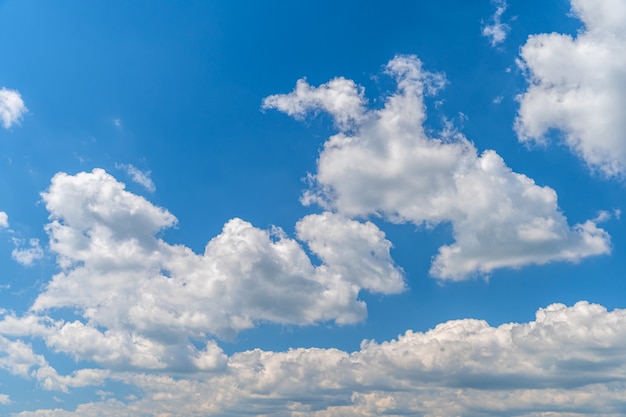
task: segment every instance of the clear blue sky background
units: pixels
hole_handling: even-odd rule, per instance
[[[494,328],[504,323],[532,323],[537,310],[558,302],[570,306],[584,300],[610,310],[624,308],[626,239],[620,213],[626,206],[622,171],[609,174],[568,145],[567,135],[574,131],[558,115],[546,124],[547,143],[522,142],[514,124],[533,75],[533,68],[524,68],[521,52],[530,35],[557,33],[580,38],[586,29],[569,1],[459,1],[216,1],[113,1],[101,2],[0,0],[0,86],[19,93],[27,109],[7,128],[0,127],[0,210],[8,215],[8,225],[0,230],[0,305],[5,315],[0,355],[0,414],[29,416],[28,411],[43,410],[40,415],[110,415],[151,415],[169,410],[162,402],[149,400],[154,392],[176,392],[170,404],[190,404],[195,392],[207,392],[221,378],[235,378],[232,356],[255,349],[282,353],[297,348],[335,348],[348,353],[361,351],[362,340],[391,341],[407,331],[424,332],[450,320],[479,318]],[[396,90],[396,81],[384,69],[394,57],[415,55],[428,72],[445,74],[446,85],[434,95],[424,97],[428,117],[424,125],[430,138],[437,137],[448,121],[479,151],[495,150],[509,168],[555,190],[568,228],[607,213],[596,225],[610,235],[604,253],[475,271],[457,282],[434,277],[429,271],[440,246],[454,243],[453,224],[445,220],[429,228],[412,219],[396,225],[383,215],[346,216],[356,222],[372,221],[393,245],[389,254],[397,270],[402,269],[406,290],[389,294],[361,289],[358,298],[367,304],[367,317],[345,325],[320,317],[307,323],[286,317],[284,321],[252,316],[253,326],[222,335],[209,326],[184,335],[184,344],[201,351],[213,339],[230,361],[211,371],[132,365],[132,355],[116,362],[51,341],[64,323],[77,320],[111,338],[110,329],[140,335],[136,327],[118,327],[88,317],[85,305],[64,305],[32,312],[33,303],[47,291],[53,276],[65,270],[44,226],[53,220],[44,195],[56,173],[74,175],[101,167],[134,194],[175,215],[177,224],[156,233],[166,243],[186,246],[199,255],[230,219],[240,218],[262,230],[280,226],[291,240],[297,238],[295,224],[305,216],[324,212],[319,205],[304,206],[299,200],[308,187],[305,177],[318,172],[317,162],[325,142],[340,129],[318,102],[302,118],[289,118],[287,108],[262,108],[265,97],[290,93],[300,78],[315,88],[338,76],[364,87],[370,109],[381,109]],[[274,415],[331,415],[366,415],[351,395],[401,392],[400,383],[367,384],[360,381],[313,398],[278,387],[255,391],[240,381],[232,400],[207,399],[213,409],[179,408],[170,415],[239,415],[244,411]],[[563,374],[530,381],[525,387],[548,399],[559,390],[575,396],[589,387],[623,393],[626,374],[622,365],[601,364],[573,387],[559,381]],[[444,377],[471,365],[443,363],[450,358],[442,354],[442,365],[427,376],[396,376],[414,388],[428,382],[430,387],[474,389],[496,401],[521,369],[496,370],[509,376],[486,383],[450,382]],[[576,410],[555,400],[505,404],[497,415],[529,415],[545,411],[606,415],[626,410],[626,403],[610,397],[609,405],[594,414],[588,402]],[[370,413],[425,415],[490,415],[488,401],[475,410],[458,399],[459,411],[432,408],[429,414],[399,394],[394,407]],[[621,312],[610,327],[616,336],[600,345],[618,357],[623,352],[626,323]],[[616,58],[606,84],[626,101],[624,60]],[[40,359],[23,359],[27,371],[17,371],[11,351],[20,340]],[[90,383],[62,382],[81,368],[108,372]],[[141,376],[191,382],[188,388],[155,387],[137,380]],[[57,386],[48,386],[38,374],[43,360],[57,371]],[[602,132],[617,132],[613,144],[618,162],[626,141],[623,124]],[[506,36],[498,43],[481,31],[499,22]],[[467,370],[468,375],[490,374],[489,366],[508,366],[492,359],[484,367]],[[132,168],[154,183],[154,190],[133,180]],[[571,358],[590,368],[594,362],[584,352]],[[622,29],[617,29],[616,55],[626,47]],[[298,378],[314,387],[318,378],[303,371]],[[6,316],[20,320],[21,331],[9,330]],[[314,266],[323,262],[299,239]],[[20,252],[31,248],[32,260],[16,262]],[[471,339],[476,351],[493,344]],[[34,316],[47,331],[24,322]],[[553,358],[547,349],[528,358]],[[616,16],[626,8],[622,0],[615,0]],[[234,306],[250,302],[232,293]],[[330,385],[344,383],[323,374]],[[601,1],[580,0],[573,6],[591,4]],[[585,336],[590,329],[571,323]],[[209,297],[196,305],[217,303]],[[76,409],[90,402],[93,409]],[[574,79],[579,67],[571,65]]]

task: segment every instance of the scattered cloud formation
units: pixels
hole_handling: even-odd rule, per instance
[[[151,172],[149,171],[145,172],[140,170],[131,164],[116,164],[115,167],[126,172],[130,177],[132,181],[144,187],[147,191],[152,192],[156,191],[156,187],[150,176]]]
[[[592,220],[570,226],[558,206],[556,191],[546,186],[540,186],[525,175],[513,172],[495,151],[489,150],[479,153],[473,144],[451,127],[438,137],[430,137],[424,129],[426,114],[424,94],[433,94],[445,84],[444,75],[427,72],[415,56],[397,56],[386,66],[386,72],[397,81],[398,90],[388,97],[382,109],[367,109],[363,89],[349,80],[338,78],[318,87],[309,86],[304,79],[297,82],[296,89],[290,93],[271,96],[265,99],[263,107],[276,109],[296,117],[303,117],[308,112],[327,111],[334,119],[339,132],[326,141],[317,163],[317,173],[310,177],[311,186],[302,198],[305,204],[317,203],[323,207],[349,217],[381,216],[392,222],[430,226],[449,221],[453,228],[454,244],[441,247],[432,264],[431,275],[446,280],[462,280],[503,267],[519,267],[530,264],[542,264],[556,260],[577,261],[588,256],[610,253],[610,236]]]
[[[491,46],[496,46],[504,41],[506,38],[510,29],[509,25],[502,23],[502,17],[508,6],[506,0],[492,0],[492,3],[496,6],[496,10],[491,19],[491,23],[483,26],[482,31],[482,35],[489,38]]]
[[[13,239],[14,244],[16,247],[12,250],[11,255],[14,260],[24,266],[30,266],[37,260],[43,258],[44,254],[43,249],[40,247],[39,240],[35,238],[29,240],[27,247],[24,247],[24,242],[20,239]]]
[[[626,405],[626,367],[622,359],[626,353],[626,310],[608,311],[600,305],[580,302],[573,306],[554,304],[537,311],[535,320],[527,323],[511,323],[493,327],[481,320],[468,319],[448,321],[424,333],[408,331],[394,340],[385,342],[363,341],[359,350],[351,353],[335,349],[299,348],[281,352],[262,351],[258,349],[232,354],[218,371],[199,374],[195,378],[180,379],[165,375],[126,372],[112,373],[108,377],[141,389],[143,397],[123,402],[111,399],[82,405],[74,412],[62,410],[40,410],[36,412],[23,412],[18,416],[89,416],[104,415],[135,416],[165,415],[210,415],[233,416],[245,414],[307,417],[400,415],[417,415],[451,417],[461,415],[486,416],[512,413],[521,416],[551,415],[556,416],[619,415]]]
[[[8,89],[3,87],[4,88],[0,88],[0,121],[5,129],[9,128],[20,120],[22,116],[27,110],[19,92],[15,90]]]
[[[626,19],[626,3],[622,1],[572,0],[572,11],[584,24],[584,28],[575,36],[556,33],[532,35],[521,49],[519,64],[525,70],[529,84],[528,89],[518,97],[520,105],[515,128],[520,141],[545,143],[553,129],[560,130],[564,144],[585,161],[590,168],[610,177],[622,177],[626,171],[626,121],[622,111],[626,104],[626,27],[623,23]]]

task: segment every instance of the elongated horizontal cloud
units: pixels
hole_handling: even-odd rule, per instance
[[[515,128],[521,142],[546,142],[551,129],[558,129],[562,134],[564,143],[594,170],[598,170],[608,176],[623,176],[626,171],[626,120],[622,111],[626,106],[626,24],[626,2],[619,0],[571,0],[573,13],[584,23],[584,29],[574,36],[556,33],[531,35],[521,50],[520,65],[526,70],[529,86],[518,98],[520,106]]]
[[[50,214],[50,222],[46,228],[50,238],[50,248],[63,271],[55,275],[35,301],[32,311],[38,314],[54,314],[55,309],[68,307],[78,311],[85,321],[29,324],[34,330],[30,333],[43,337],[48,345],[77,359],[90,360],[112,367],[130,366],[142,369],[176,369],[186,371],[222,366],[223,358],[220,349],[209,343],[204,350],[197,350],[188,339],[207,340],[209,334],[227,337],[262,322],[307,325],[329,321],[344,324],[362,321],[367,315],[365,303],[358,298],[360,290],[391,295],[404,290],[403,276],[390,257],[390,243],[373,223],[356,221],[328,212],[304,217],[296,226],[298,237],[322,262],[316,266],[301,244],[278,228],[268,231],[256,228],[246,221],[234,218],[226,223],[221,233],[208,243],[203,254],[197,254],[183,245],[171,245],[157,236],[162,230],[175,224],[177,220],[171,213],[124,189],[124,185],[101,169],[75,175],[57,174],[42,197]]]
[[[0,121],[5,129],[9,128],[20,120],[22,116],[27,110],[27,109],[18,91],[9,89],[3,87],[0,90]]]
[[[358,351],[350,353],[335,349],[294,349],[284,352],[254,350],[233,354],[222,371],[182,380],[163,375],[128,373],[121,373],[110,376],[142,389],[143,398],[123,403],[115,400],[81,405],[75,413],[63,410],[44,410],[20,413],[21,417],[32,416],[116,415],[123,416],[175,415],[179,416],[206,415],[233,416],[247,414],[275,416],[334,416],[421,415],[434,417],[511,415],[522,416],[611,416],[621,414],[626,406],[626,367],[623,358],[626,353],[626,310],[608,312],[603,306],[580,302],[571,307],[555,304],[537,311],[535,320],[527,323],[512,323],[494,327],[481,320],[465,319],[446,322],[425,333],[408,331],[396,339],[386,342],[364,341]]]
[[[349,217],[379,215],[393,222],[433,225],[443,222],[452,222],[455,243],[441,247],[432,265],[431,274],[441,279],[460,280],[501,267],[517,267],[560,260],[576,261],[588,256],[609,253],[610,237],[591,220],[571,227],[558,207],[556,192],[547,186],[539,186],[530,178],[512,171],[495,151],[488,150],[479,155],[475,146],[459,133],[445,133],[439,138],[429,137],[423,126],[426,116],[424,95],[435,92],[445,84],[444,76],[423,71],[421,62],[415,56],[398,56],[389,62],[385,71],[396,80],[399,89],[387,99],[382,109],[367,109],[362,89],[351,81],[339,78],[318,87],[311,87],[301,79],[292,93],[266,97],[263,106],[301,117],[308,111],[324,110],[334,118],[339,132],[326,141],[317,163],[317,173],[311,177],[312,186],[303,197],[304,204],[315,203]],[[341,105],[332,104],[339,96]]]

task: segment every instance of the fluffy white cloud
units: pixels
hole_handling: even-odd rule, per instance
[[[245,414],[285,416],[336,416],[419,415],[443,417],[463,415],[481,416],[500,415],[533,416],[618,416],[626,406],[626,315],[626,310],[607,311],[603,306],[580,302],[571,307],[555,304],[536,312],[536,320],[526,323],[512,323],[494,327],[481,320],[466,319],[446,322],[425,333],[408,331],[395,340],[384,342],[364,341],[359,351],[350,353],[334,349],[294,349],[284,352],[254,350],[233,354],[220,372],[200,375],[195,378],[179,379],[164,375],[121,373],[110,377],[140,388],[144,393],[143,397],[123,404],[113,400],[82,405],[75,413],[62,410],[54,410],[22,413],[21,416],[128,415],[209,415],[232,416]]]
[[[156,186],[150,177],[150,171],[145,172],[140,170],[131,164],[115,164],[115,168],[125,171],[130,177],[132,181],[142,186],[150,192],[154,192],[156,190]]]
[[[622,176],[626,171],[626,119],[623,115],[623,109],[626,105],[626,24],[626,3],[622,0],[572,0],[572,10],[584,24],[584,29],[574,37],[568,35],[555,33],[530,36],[521,50],[520,64],[525,71],[530,85],[525,93],[519,96],[520,107],[515,126],[519,139],[525,142],[544,142],[552,129],[558,129],[562,134],[565,144],[593,169],[598,170],[609,176]]]
[[[337,214],[325,213],[305,217],[296,226],[298,237],[323,262],[315,266],[302,245],[278,228],[268,231],[259,229],[240,219],[233,219],[226,223],[221,233],[208,243],[203,254],[197,254],[183,245],[171,245],[157,236],[160,231],[176,223],[175,216],[124,189],[124,185],[101,169],[89,173],[57,174],[42,197],[51,216],[46,228],[50,238],[50,250],[57,258],[62,271],[55,275],[35,301],[31,311],[54,315],[54,309],[69,307],[78,311],[85,321],[43,323],[29,324],[53,349],[71,354],[77,359],[88,359],[112,367],[132,366],[136,368],[188,370],[218,368],[226,361],[221,350],[210,343],[200,352],[188,340],[206,340],[208,333],[225,337],[262,322],[304,325],[333,320],[340,324],[354,323],[366,318],[366,305],[358,299],[360,290],[386,294],[401,292],[404,288],[403,276],[390,257],[390,243],[374,224],[347,219]],[[5,332],[14,331],[15,327],[7,323],[6,327]]]
[[[492,0],[492,3],[496,6],[496,10],[491,19],[491,24],[483,25],[482,35],[488,37],[492,46],[496,46],[504,41],[506,38],[510,29],[508,25],[502,22],[502,17],[508,6],[505,0]]]
[[[0,228],[8,228],[9,226],[8,220],[8,216],[6,212],[0,211]]]
[[[264,108],[275,108],[288,114],[303,115],[309,109],[313,111],[323,109],[333,116],[340,132],[327,140],[318,160],[317,173],[311,177],[312,186],[303,197],[304,204],[317,203],[328,209],[353,217],[379,215],[393,222],[411,222],[417,225],[433,225],[443,222],[452,222],[455,243],[441,248],[433,263],[431,274],[441,279],[460,280],[501,267],[516,267],[559,260],[577,261],[585,256],[609,253],[609,235],[592,221],[570,226],[557,204],[557,196],[553,189],[535,184],[533,180],[510,169],[496,152],[488,150],[479,155],[473,144],[456,131],[446,131],[438,138],[429,137],[423,126],[426,116],[424,94],[433,93],[445,84],[444,76],[423,71],[421,62],[415,56],[398,56],[389,62],[386,72],[397,80],[398,91],[387,98],[383,109],[367,110],[362,88],[347,80],[338,79],[314,88],[301,79],[292,93],[268,97],[264,102]],[[349,97],[350,106],[332,106],[336,96]]]
[[[18,122],[22,116],[27,110],[21,97],[18,91],[8,89],[4,87],[0,89],[0,121],[4,127],[8,129],[14,124]]]

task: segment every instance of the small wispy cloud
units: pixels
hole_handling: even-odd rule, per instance
[[[496,46],[505,40],[510,30],[510,26],[502,22],[502,17],[508,6],[505,0],[492,0],[492,3],[496,6],[496,10],[491,19],[491,24],[484,25],[482,29],[482,35],[488,37],[490,40],[491,46]]]
[[[25,242],[21,239],[15,239],[14,237],[13,242],[16,247],[11,253],[12,258],[17,262],[22,265],[27,267],[31,266],[37,260],[43,258],[44,253],[41,247],[40,248],[39,240],[35,238],[30,239],[28,243],[28,247],[24,247]]]
[[[8,89],[4,87],[0,89],[0,123],[7,129],[20,120],[22,116],[27,110],[19,92],[15,90]]]
[[[137,168],[131,164],[117,164],[116,162],[115,166],[117,169],[125,171],[131,178],[132,181],[142,186],[150,192],[154,192],[156,190],[156,186],[150,177],[151,171],[142,171]]]
[[[6,212],[0,211],[0,229],[4,228],[8,228],[9,226],[8,220],[8,216]]]

